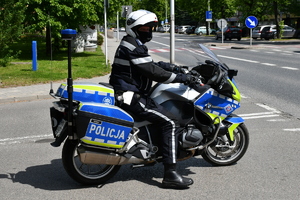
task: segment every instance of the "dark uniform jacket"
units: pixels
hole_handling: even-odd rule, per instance
[[[124,36],[116,52],[113,64],[109,83],[114,87],[115,91],[131,91],[142,94],[147,94],[151,87],[153,81],[164,83],[178,82],[182,82],[184,78],[181,74],[176,74],[172,72],[173,65],[168,63],[162,62],[154,63],[151,57],[148,53],[148,48],[142,43],[137,39],[128,35]]]

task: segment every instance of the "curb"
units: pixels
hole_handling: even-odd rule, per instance
[[[5,99],[0,99],[0,104],[10,103],[21,102],[31,101],[35,100],[44,99],[49,99],[54,98],[49,95],[36,95],[32,96],[18,97],[9,98]]]

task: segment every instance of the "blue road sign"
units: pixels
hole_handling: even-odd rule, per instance
[[[206,11],[206,21],[212,21],[212,11]]]
[[[245,21],[246,26],[249,28],[254,28],[258,25],[258,21],[256,17],[254,16],[248,16]]]

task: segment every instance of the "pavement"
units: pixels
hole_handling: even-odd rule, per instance
[[[6,88],[0,88],[0,104],[7,103],[26,101],[41,99],[49,99],[54,98],[49,95],[50,88],[51,90],[51,86],[55,92],[62,82],[67,82],[66,81],[62,81],[58,82],[51,82],[44,84],[40,84],[27,86],[23,86]],[[108,37],[107,40],[107,52],[108,62],[112,64],[114,57],[115,52],[120,42],[116,38]],[[74,79],[77,77],[73,77],[73,82],[88,82],[95,83],[104,82],[108,82],[109,74],[104,76],[91,78],[92,79]],[[245,45],[230,43],[231,48],[249,48],[249,45]],[[152,55],[153,60],[158,61],[162,61],[169,62],[165,59],[156,54]],[[230,44],[212,43],[208,43],[207,46],[217,46],[228,45]],[[106,56],[105,47],[105,43],[100,47]],[[293,41],[298,44],[300,40]],[[67,80],[67,73],[66,78]],[[254,48],[256,47],[251,47]]]

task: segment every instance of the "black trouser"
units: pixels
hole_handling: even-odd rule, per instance
[[[142,97],[138,94],[134,94],[130,105],[120,102],[119,106],[126,111],[135,115],[140,118],[144,119],[160,127],[162,131],[162,144],[163,164],[171,164],[176,163],[176,159],[178,140],[178,133],[181,131],[178,124],[178,121],[174,115],[166,110],[160,105],[155,102],[154,100],[149,97]]]

